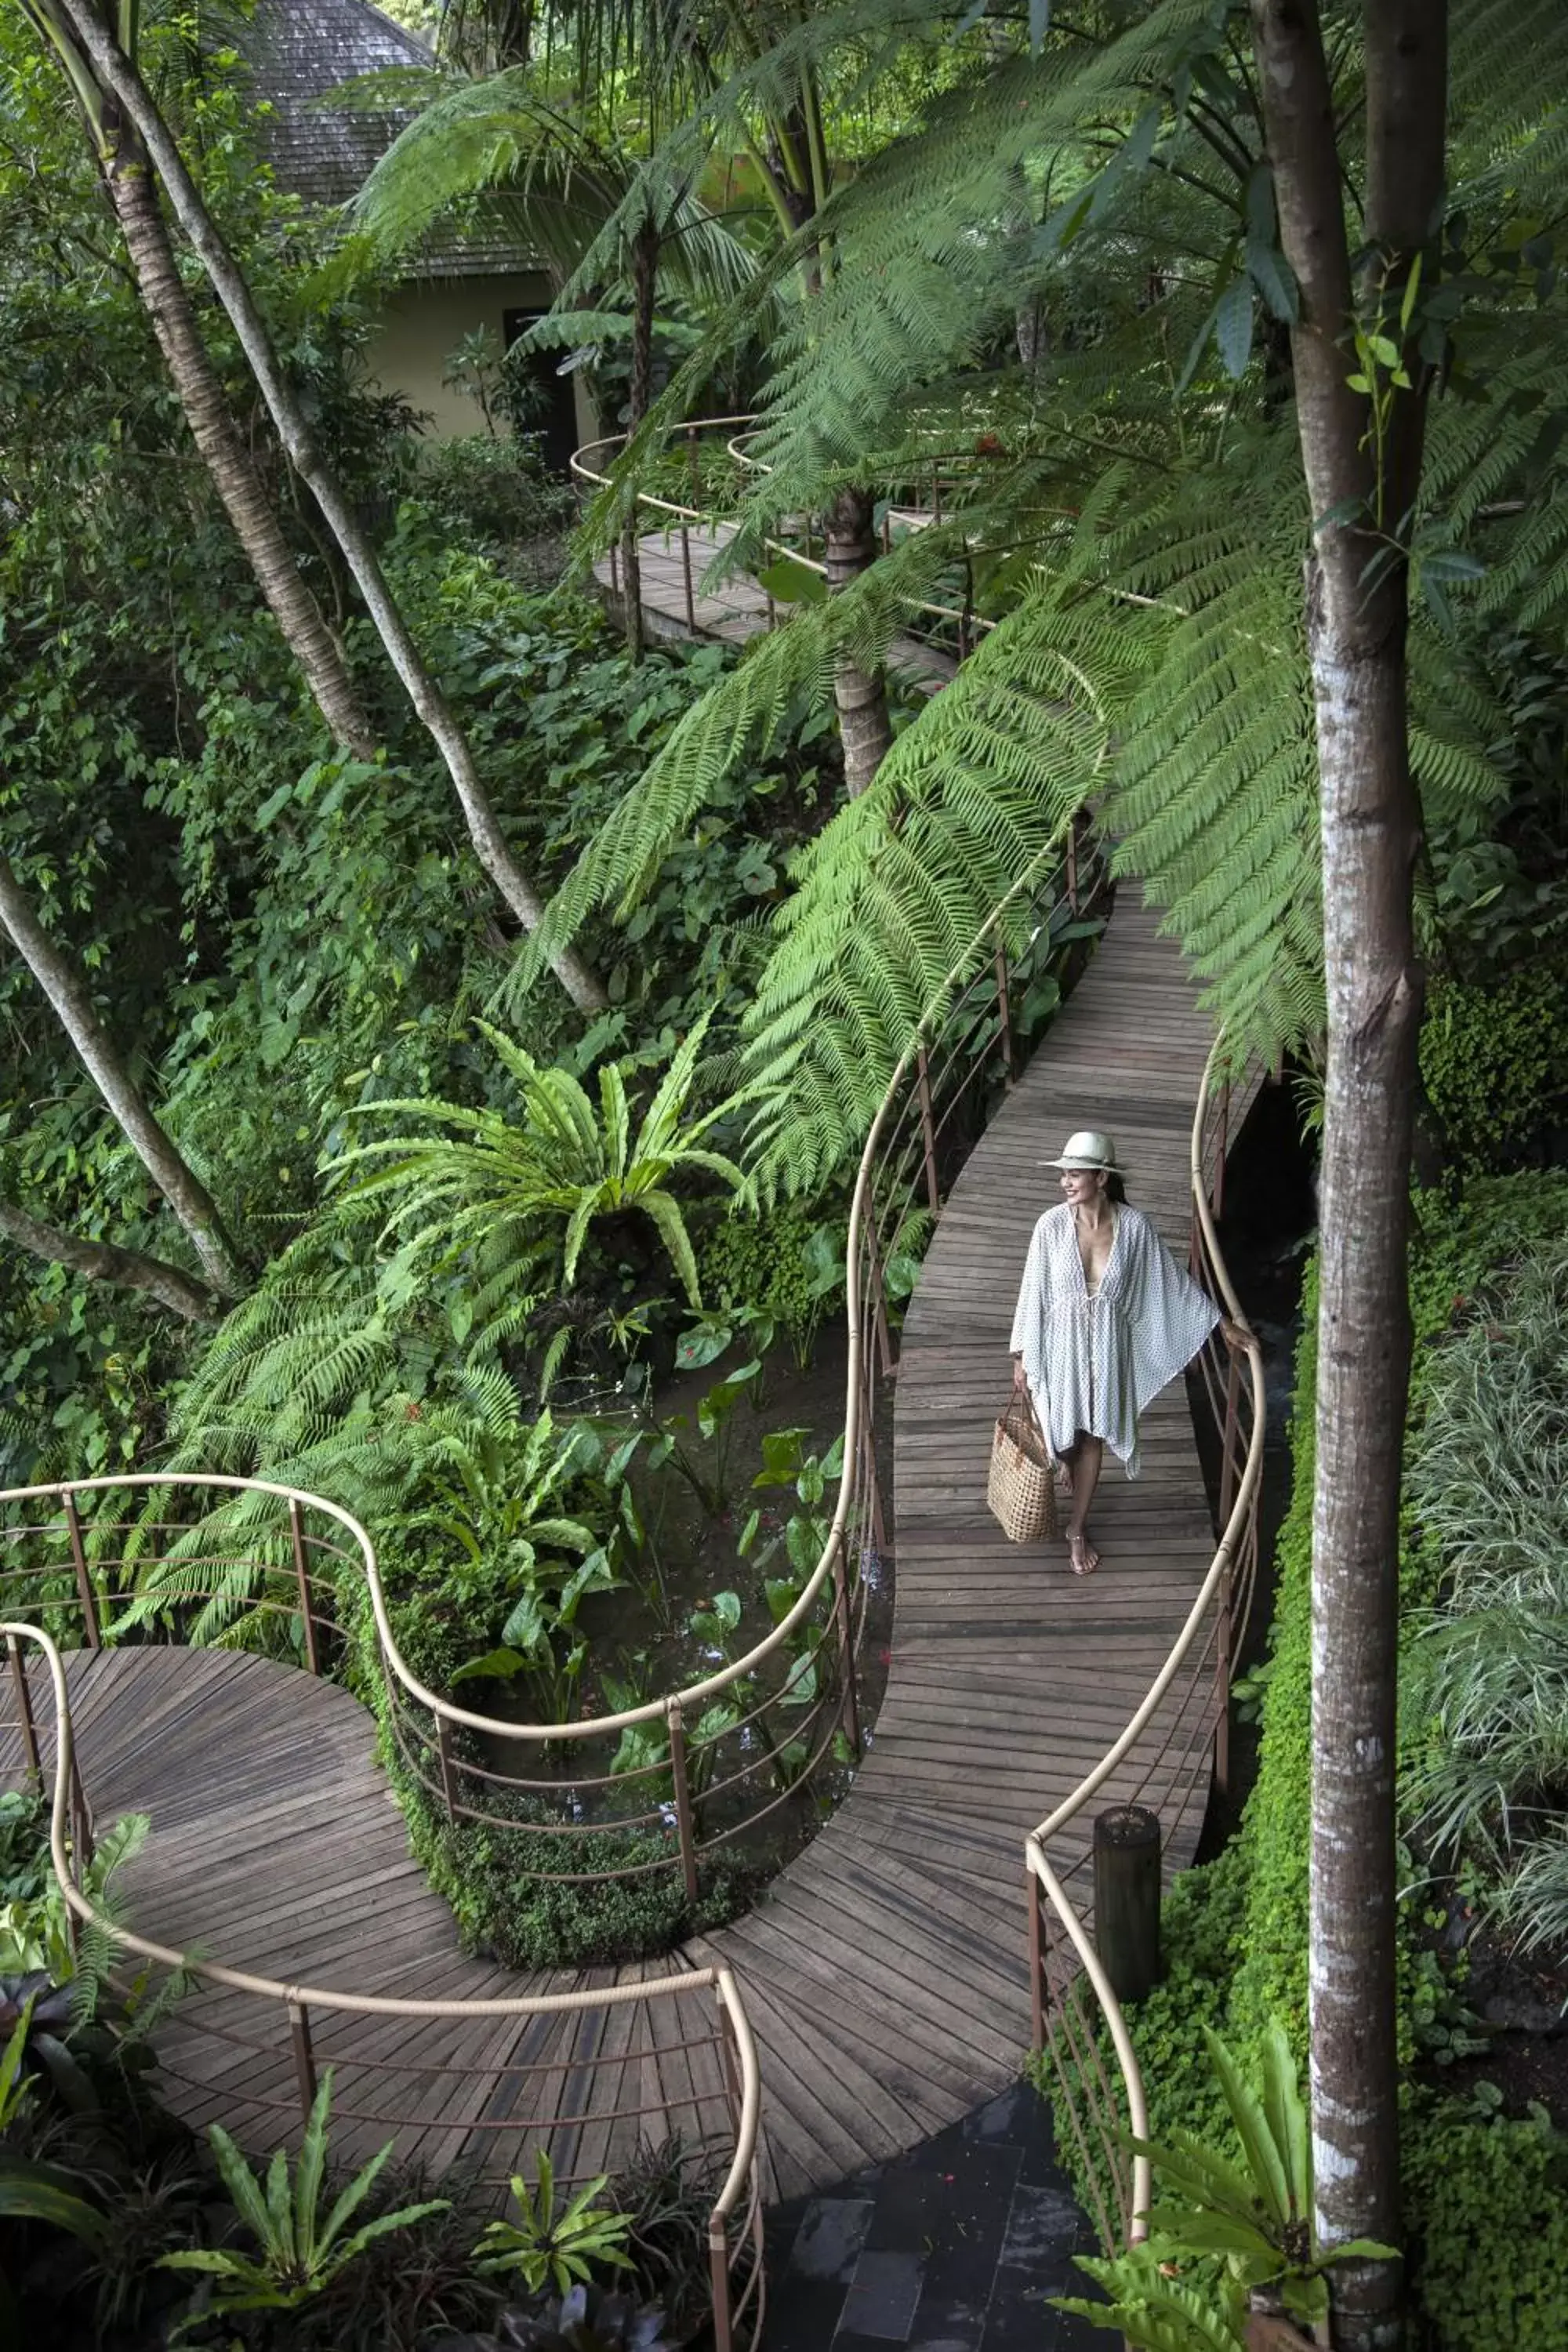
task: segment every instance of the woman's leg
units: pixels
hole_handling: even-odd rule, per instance
[[[1100,1475],[1104,1445],[1100,1438],[1079,1431],[1068,1457],[1071,1471],[1072,1500],[1067,1532],[1073,1571],[1081,1575],[1089,1573],[1100,1565],[1100,1557],[1087,1536],[1086,1521]]]

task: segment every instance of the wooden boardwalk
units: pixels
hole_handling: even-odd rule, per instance
[[[721,522],[712,527],[689,526],[684,552],[679,526],[638,538],[640,603],[650,635],[675,640],[689,640],[693,635],[740,646],[773,626],[773,605],[755,579],[739,573],[704,589],[704,575],[733,538],[735,526]],[[958,665],[952,654],[901,634],[892,641],[888,666],[900,681],[918,692],[932,693],[951,681]],[[618,595],[618,569],[606,555],[595,562],[595,578],[612,597]]]
[[[984,1508],[990,1422],[1007,1393],[1009,1318],[1034,1218],[1058,1195],[1047,1160],[1075,1127],[1109,1127],[1129,1171],[1131,1193],[1185,1255],[1188,1132],[1209,1039],[1177,952],[1124,891],[1101,950],[958,1180],[940,1221],[906,1324],[895,1406],[896,1612],[889,1685],[867,1759],[845,1804],[750,1916],[672,1956],[668,1968],[728,1963],[740,1979],[762,2057],[769,2193],[785,2197],[887,2158],[954,2119],[1016,2074],[1028,2035],[1022,1840],[1102,1755],[1155,1676],[1215,1550],[1184,1386],[1176,1382],[1146,1417],[1143,1479],[1132,1486],[1110,1465],[1093,1524],[1105,1563],[1088,1582],[1068,1575],[1064,1548],[1009,1548]],[[485,1997],[586,1985],[588,1978],[521,1979],[460,1954],[450,1917],[408,1854],[401,1817],[374,1760],[372,1719],[347,1693],[272,1663],[225,1654],[142,1649],[69,1661],[84,1771],[100,1821],[126,1809],[150,1812],[154,1833],[124,1878],[129,1912],[140,1933],[286,1981],[423,1998]],[[519,2077],[490,2077],[509,2059],[562,2062],[554,2098],[584,2120],[586,2160],[605,2158],[609,2135],[594,2136],[595,2052],[615,2052],[650,2110],[690,2128],[702,2061],[677,2049],[678,2020],[601,2007],[576,2018],[421,2025],[341,2018],[320,2026],[319,2060],[342,2062],[345,2121],[355,2114],[352,2061],[373,2057],[431,2160],[480,2148],[484,2124],[515,2111]],[[273,2057],[264,2065],[207,2032],[205,1999],[177,2012],[161,2044],[175,2104],[265,2147],[296,2111],[285,2021],[258,2016]],[[1164,1823],[1171,1867],[1192,1858],[1206,1780],[1186,1813]],[[1105,1802],[1131,1789],[1143,1749],[1108,1787]]]

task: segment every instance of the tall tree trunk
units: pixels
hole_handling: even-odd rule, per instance
[[[298,565],[246,447],[198,329],[175,263],[147,161],[132,131],[117,136],[103,171],[142,296],[199,452],[244,550],[254,576],[336,740],[361,759],[374,756],[375,734],[351,682],[342,653]]]
[[[184,1319],[209,1322],[216,1318],[215,1298],[189,1275],[162,1260],[118,1245],[75,1235],[37,1219],[0,1197],[0,1235],[47,1262],[63,1264],[90,1278],[147,1293]]]
[[[1361,2236],[1393,2243],[1399,2238],[1394,1790],[1400,1471],[1410,1356],[1406,1252],[1412,1129],[1422,988],[1412,928],[1412,885],[1422,820],[1408,761],[1405,651],[1408,577],[1401,561],[1368,586],[1367,559],[1412,507],[1420,473],[1425,397],[1419,361],[1406,353],[1415,390],[1397,394],[1384,455],[1381,512],[1365,398],[1350,389],[1346,334],[1354,302],[1331,90],[1314,0],[1252,0],[1255,47],[1284,250],[1300,286],[1301,317],[1291,337],[1300,436],[1315,537],[1307,579],[1307,629],[1319,738],[1328,1013],[1313,1550],[1313,1738],[1310,1899],[1311,2101],[1318,2231],[1326,2246]],[[1366,0],[1367,242],[1396,306],[1414,258],[1432,236],[1442,191],[1446,70],[1444,0]],[[1399,2342],[1397,2265],[1361,2261],[1334,2270],[1335,2341],[1342,2352],[1370,2352]]]
[[[86,984],[42,928],[9,863],[0,856],[0,920],[37,982],[103,1100],[183,1227],[214,1291],[236,1296],[245,1287],[237,1255],[215,1202],[153,1117],[94,1009]]]
[[[836,667],[835,686],[847,794],[856,798],[868,787],[892,742],[892,732],[883,677],[841,660]],[[854,487],[838,491],[824,514],[824,557],[829,592],[837,593],[868,568],[878,556],[872,493]]]
[[[389,659],[448,771],[476,856],[522,928],[532,931],[543,913],[543,899],[513,856],[479,773],[462,728],[425,664],[384,576],[376,551],[309,428],[242,273],[230,256],[174,140],[134,67],[93,13],[92,0],[57,0],[101,87],[113,97],[141,137],[178,218],[233,325],[292,466],[310,488],[339,546]],[[578,1008],[596,1012],[608,1003],[602,984],[573,948],[552,955],[551,965]]]
[[[631,258],[633,310],[627,412],[627,436],[634,436],[650,406],[658,267],[661,239],[658,220],[648,213],[639,225],[633,238]],[[622,541],[625,629],[628,649],[634,660],[640,660],[646,646],[641,590],[637,509],[635,499]]]

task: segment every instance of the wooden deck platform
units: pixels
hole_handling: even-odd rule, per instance
[[[675,641],[700,637],[741,646],[774,625],[767,593],[755,580],[741,573],[704,589],[704,575],[734,537],[734,525],[720,523],[710,528],[689,526],[684,553],[679,527],[638,538],[640,600],[648,634]],[[901,634],[893,640],[888,665],[900,681],[917,692],[931,693],[950,682],[958,666],[952,654]],[[595,581],[612,598],[618,594],[618,570],[607,555],[594,564]]]
[[[1144,1477],[1133,1486],[1110,1465],[1093,1525],[1105,1564],[1087,1583],[1068,1575],[1064,1548],[1009,1548],[984,1508],[990,1422],[1007,1393],[1010,1317],[1033,1220],[1057,1195],[1055,1172],[1040,1165],[1076,1127],[1110,1128],[1128,1169],[1131,1193],[1185,1255],[1188,1129],[1209,1040],[1178,955],[1124,892],[1100,953],[955,1184],[936,1232],[906,1325],[895,1414],[897,1596],[889,1681],[867,1760],[843,1808],[746,1918],[671,1957],[668,1967],[728,1962],[740,1977],[763,2061],[769,2193],[786,2197],[890,2157],[954,2119],[1015,2075],[1028,2037],[1022,1839],[1102,1754],[1155,1675],[1214,1551],[1213,1531],[1183,1385],[1171,1388],[1145,1420]],[[129,1911],[141,1933],[287,1981],[423,1997],[482,1997],[586,1983],[521,1979],[461,1955],[449,1915],[408,1854],[401,1817],[374,1760],[372,1718],[347,1693],[261,1659],[149,1648],[69,1660],[83,1768],[100,1820],[126,1809],[150,1812],[153,1835],[124,1877]],[[560,2063],[558,2103],[583,2122],[587,2159],[603,2161],[608,2138],[593,2128],[595,2074],[579,2062],[603,2049],[625,2059],[611,2074],[642,2082],[648,2116],[688,2124],[710,2084],[695,2080],[678,2022],[605,2007],[539,2024],[321,2022],[317,2058],[340,2063],[344,2121],[353,2119],[353,2061],[374,2058],[432,2160],[474,2152],[516,2102],[519,2080],[493,2071],[519,2056]],[[212,2038],[199,2000],[178,2011],[162,2043],[175,2103],[264,2147],[296,2111],[285,2019],[268,2016],[268,2063]],[[1201,1827],[1202,1777],[1187,1815],[1165,1823],[1170,1866],[1189,1861]],[[457,2063],[468,2077],[420,2071]]]

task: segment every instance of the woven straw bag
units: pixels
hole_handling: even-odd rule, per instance
[[[1022,1390],[1016,1390],[1004,1414],[994,1423],[986,1502],[1009,1542],[1022,1543],[1053,1539],[1058,1532],[1055,1467],[1028,1399]]]

